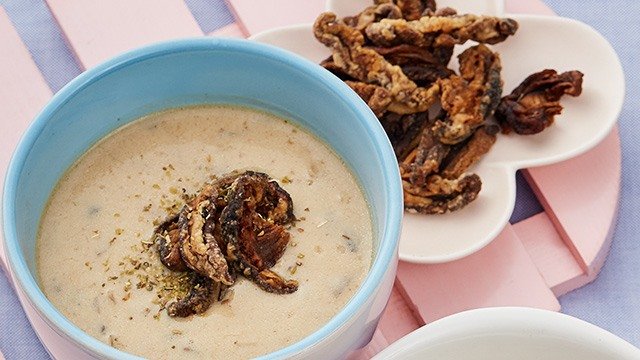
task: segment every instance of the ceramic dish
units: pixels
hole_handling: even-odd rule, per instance
[[[488,308],[459,313],[434,322],[414,331],[392,344],[373,358],[377,360],[413,359],[466,360],[535,360],[539,359],[552,360],[579,359],[584,360],[640,360],[640,350],[616,336],[598,327],[567,315],[543,310],[527,308]]]
[[[579,98],[564,97],[562,101],[564,108],[562,115],[556,117],[556,122],[542,133],[532,136],[502,135],[486,157],[468,171],[479,174],[484,184],[478,199],[462,210],[441,216],[429,216],[405,213],[400,246],[400,260],[417,263],[439,263],[452,261],[469,255],[483,248],[497,236],[507,223],[515,205],[515,174],[518,169],[555,163],[578,155],[594,147],[610,132],[616,121],[622,106],[624,95],[624,77],[620,61],[610,44],[597,32],[586,24],[566,18],[543,16],[504,14],[518,21],[520,27],[516,35],[493,47],[501,56],[503,68],[504,94],[510,93],[528,74],[548,68],[564,71],[576,69],[585,73],[583,93]],[[278,46],[317,62],[328,57],[331,53],[312,36],[311,23],[272,30],[252,36],[253,40]],[[363,8],[369,1],[332,0],[328,2],[329,9],[344,12],[356,7]],[[486,2],[486,8],[503,9],[492,2]],[[454,57],[452,67],[457,70],[457,62]],[[467,12],[460,3],[459,13]]]
[[[89,336],[68,320],[48,301],[36,282],[35,242],[39,219],[53,188],[66,169],[96,141],[122,125],[145,114],[177,106],[206,103],[231,103],[262,109],[289,118],[327,142],[351,168],[361,184],[371,208],[374,233],[373,265],[356,294],[339,313],[315,333],[288,347],[271,354],[268,358],[321,356],[325,358],[338,358],[369,341],[390,294],[397,264],[397,248],[402,212],[401,190],[392,149],[382,129],[369,109],[347,86],[312,63],[279,49],[246,41],[203,38],[162,43],[129,52],[85,72],[58,92],[32,123],[19,144],[9,166],[3,199],[3,228],[8,266],[23,307],[35,309],[36,315],[30,319],[37,326],[47,325],[64,341],[53,344],[54,349],[70,342],[73,346],[66,351],[65,358],[102,358],[117,359],[134,358]]]

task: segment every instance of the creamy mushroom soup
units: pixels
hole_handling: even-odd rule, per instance
[[[204,105],[170,110],[149,115],[119,129],[96,144],[70,168],[57,185],[41,220],[37,250],[39,281],[47,297],[69,320],[94,337],[121,350],[149,358],[228,358],[249,357],[267,353],[294,343],[318,329],[342,309],[364,280],[372,260],[372,227],[369,209],[358,183],[348,168],[321,140],[284,120],[269,114],[241,107]],[[161,262],[152,236],[155,228],[169,216],[180,211],[189,195],[215,179],[231,172],[250,170],[266,173],[291,195],[296,221],[288,229],[290,240],[283,255],[271,269],[284,278],[298,281],[298,290],[289,294],[268,293],[244,276],[238,276],[233,286],[204,313],[183,318],[169,316],[165,307],[184,295],[184,275],[167,270]]]

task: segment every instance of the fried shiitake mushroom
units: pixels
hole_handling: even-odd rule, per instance
[[[511,94],[504,97],[501,101],[496,112],[496,117],[502,128],[503,133],[516,132],[517,134],[528,135],[539,133],[552,124],[555,116],[561,113],[563,109],[559,101],[563,95],[578,96],[582,93],[583,74],[579,71],[569,71],[559,74],[554,70],[547,69],[528,76]]]
[[[222,234],[227,244],[227,257],[233,261],[237,271],[254,282],[266,291],[276,293],[290,293],[296,291],[299,284],[293,280],[285,280],[270,269],[282,255],[291,237],[283,226],[294,221],[293,206],[290,196],[276,182],[271,180],[266,174],[251,172],[246,172],[233,183],[230,190],[228,206],[221,213]]]
[[[243,174],[235,173],[224,177],[206,185],[194,196],[189,199],[178,215],[171,216],[156,228],[154,234],[161,261],[169,269],[175,271],[186,271],[190,273],[191,281],[188,294],[169,305],[167,311],[171,317],[184,317],[203,313],[219,298],[222,291],[235,283],[236,276],[241,275],[251,280],[266,291],[281,294],[295,292],[298,287],[297,281],[284,279],[270,269],[282,256],[291,237],[285,226],[295,221],[292,200],[288,193],[266,174],[247,170]]]

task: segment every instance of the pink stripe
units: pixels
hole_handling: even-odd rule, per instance
[[[378,329],[390,343],[394,342],[414,330],[420,327],[421,325],[418,319],[401,293],[396,282],[394,285],[392,293],[384,313],[381,318]]]
[[[91,67],[119,53],[141,46],[160,41],[184,37],[202,36],[202,31],[184,2],[180,0],[112,0],[108,1],[96,0],[46,0],[49,6],[81,64],[85,69]]]
[[[524,247],[514,232],[512,227],[508,225],[502,233],[490,244],[479,252],[457,261],[438,265],[420,265],[401,262],[398,272],[398,281],[408,296],[423,322],[428,323],[446,316],[469,309],[500,306],[525,306],[558,311],[560,307],[558,301],[550,290]]]
[[[307,0],[303,2],[296,0],[227,0],[229,7],[233,10],[237,21],[242,23],[247,35],[251,36],[262,31],[282,26],[303,23],[312,23],[320,13],[324,11],[325,5],[325,0]]]
[[[382,350],[390,345],[390,343],[384,336],[379,328],[374,334],[372,339],[370,343],[365,347],[350,354],[347,358],[349,360],[366,360],[371,358]]]
[[[525,174],[562,239],[571,251],[584,271],[590,274],[596,270],[595,263],[601,256],[602,251],[609,251],[606,245],[617,212],[621,173],[621,159],[619,138],[616,128],[601,144],[590,151],[573,159],[554,165],[529,169]]]
[[[226,37],[237,38],[247,38],[241,27],[238,24],[234,23],[216,30],[207,35],[212,36]]]
[[[585,275],[581,267],[575,259],[569,249],[558,234],[553,224],[545,212],[544,212],[513,225],[514,230],[517,234],[548,285],[552,290],[556,296],[560,296],[567,292],[577,288],[576,281]]]

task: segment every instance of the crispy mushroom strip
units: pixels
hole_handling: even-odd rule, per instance
[[[365,8],[362,12],[357,15],[343,18],[344,23],[358,30],[362,31],[370,24],[381,20],[385,18],[392,19],[402,19],[402,13],[399,7],[387,1]]]
[[[401,10],[403,18],[407,20],[417,20],[421,18],[425,12],[430,11],[436,11],[436,4],[435,0],[394,0],[394,2]]]
[[[441,62],[441,59],[437,58],[432,52],[427,49],[407,44],[400,45],[388,48],[384,47],[374,47],[373,49],[392,64],[400,66],[405,75],[419,86],[429,86],[439,79],[446,78],[454,74],[454,72]]]
[[[334,63],[350,76],[359,81],[380,86],[388,91],[392,100],[387,110],[402,114],[421,112],[425,111],[436,102],[439,92],[439,87],[435,84],[428,88],[419,87],[404,74],[400,67],[391,64],[375,51],[364,47],[364,37],[360,31],[341,22],[337,21],[335,14],[327,12],[319,16],[314,25],[314,35],[321,42],[332,49]]]
[[[455,45],[439,45],[441,46],[431,45],[428,49],[434,56],[442,65],[447,66],[449,63],[453,54]],[[431,17],[435,16],[440,17],[453,17],[458,15],[456,10],[449,7],[444,7],[446,8],[441,8],[436,11],[434,11],[427,9],[423,15]]]
[[[418,189],[425,187],[431,175],[438,172],[442,161],[449,151],[449,146],[441,143],[435,136],[430,128],[426,127],[423,131],[418,145],[400,164],[400,169],[401,177],[407,186],[411,185],[411,188]]]
[[[184,271],[188,269],[182,259],[180,252],[180,227],[178,223],[178,215],[171,216],[161,224],[154,230],[154,241],[157,245],[160,259],[163,264],[169,269],[175,271]]]
[[[494,142],[497,131],[496,127],[480,127],[465,144],[454,147],[441,143],[434,135],[430,126],[426,126],[421,135],[420,143],[400,164],[400,169],[403,185],[405,204],[405,209],[426,214],[440,214],[450,211],[458,210],[475,200],[481,188],[481,180],[477,175],[463,173],[483,155],[487,152]]]
[[[161,261],[167,268],[173,271],[184,271],[191,269],[198,271],[204,276],[208,276],[208,272],[203,266],[194,265],[199,262],[203,264],[208,260],[195,260],[195,255],[191,249],[195,246],[199,253],[201,248],[193,243],[184,246],[183,241],[191,241],[190,233],[191,229],[188,224],[192,217],[192,213],[197,203],[201,203],[206,200],[213,202],[207,205],[207,209],[200,209],[200,214],[207,212],[207,219],[201,229],[208,239],[201,239],[211,241],[209,237],[212,233],[220,248],[227,248],[221,241],[220,226],[215,224],[219,218],[219,211],[215,212],[215,217],[211,220],[209,213],[213,213],[216,208],[220,209],[227,205],[225,195],[233,181],[240,175],[233,173],[205,186],[199,196],[192,198],[178,214],[170,216],[154,230],[154,237]],[[199,226],[195,226],[192,230],[197,231]],[[182,231],[186,227],[186,232]],[[228,277],[224,277],[228,282]],[[211,245],[213,251],[214,245]],[[188,263],[185,262],[188,257]]]
[[[446,47],[464,43],[471,40],[481,43],[494,44],[504,41],[507,37],[514,34],[518,28],[517,22],[512,19],[468,14],[466,15],[444,16],[425,16],[417,20],[409,21],[402,19],[386,19],[370,24],[365,30],[368,38],[376,45],[387,47],[403,44],[411,44],[422,47]]]
[[[477,129],[471,137],[461,146],[457,146],[451,149],[448,155],[443,161],[443,168],[441,172],[442,176],[448,179],[456,179],[461,176],[484,155],[488,152],[496,141],[499,130],[498,126],[494,125],[486,125]]]
[[[180,234],[180,251],[183,260],[190,269],[203,276],[226,285],[232,285],[234,281],[229,272],[228,265],[218,242],[214,236],[214,230],[217,226],[216,221],[218,217],[214,202],[218,195],[218,190],[215,185],[207,184],[197,196],[184,206],[179,216]]]
[[[501,100],[503,83],[501,76],[502,67],[500,58],[498,53],[491,51],[486,45],[477,45],[466,50],[459,55],[460,71],[460,76],[473,86],[482,87],[483,92],[479,96],[481,100],[479,109],[482,116],[487,117],[492,116]]]
[[[319,65],[323,67],[339,78],[344,81],[350,80],[351,81],[358,81],[346,73],[345,74],[344,70],[333,61],[333,56],[329,56],[328,58],[322,61],[321,61]]]
[[[213,197],[214,203],[218,211],[218,215],[224,207],[226,207],[228,203],[228,195],[230,191],[232,185],[238,177],[239,177],[245,173],[237,172],[235,171],[215,180],[212,184],[214,187],[218,197]]]
[[[248,171],[237,179],[231,186],[228,205],[222,212],[220,220],[222,227],[222,233],[227,244],[227,255],[239,272],[254,282],[266,291],[276,293],[291,293],[297,290],[299,284],[294,280],[286,280],[268,268],[273,266],[282,255],[288,243],[290,236],[284,226],[294,221],[292,200],[289,195],[274,181],[269,178],[266,174]]]
[[[404,115],[388,112],[379,119],[394,149],[398,162],[407,157],[411,151],[417,147],[420,142],[422,133],[426,127],[431,125],[428,118],[428,112]]]
[[[499,56],[484,45],[477,45],[466,50],[459,56],[460,68],[460,76],[455,75],[438,81],[442,90],[441,101],[442,107],[446,114],[445,120],[437,120],[433,130],[444,144],[456,144],[468,138],[476,128],[484,123],[485,118],[493,114],[499,102],[502,91],[502,81],[500,75],[501,65]]]
[[[193,274],[191,281],[191,287],[187,296],[168,305],[167,310],[168,315],[172,317],[188,317],[195,314],[201,314],[205,312],[219,296],[222,285],[204,276]]]
[[[344,82],[355,91],[368,105],[377,117],[381,117],[385,112],[392,100],[388,91],[382,87],[375,85],[357,81],[352,81],[348,80]]]
[[[552,124],[555,116],[561,113],[563,109],[559,101],[563,95],[579,96],[582,91],[583,74],[579,71],[570,71],[559,74],[554,70],[547,69],[529,76],[510,94],[504,97],[501,101],[496,112],[496,117],[502,128],[503,133],[514,131],[519,134],[527,135],[539,133]]]
[[[427,182],[427,186],[423,189],[417,189],[403,181],[404,191],[404,201],[405,209],[411,212],[416,212],[426,214],[441,214],[458,210],[475,200],[481,189],[482,184],[480,178],[475,174],[463,175],[459,178],[454,180],[446,179],[438,175],[432,175]]]

